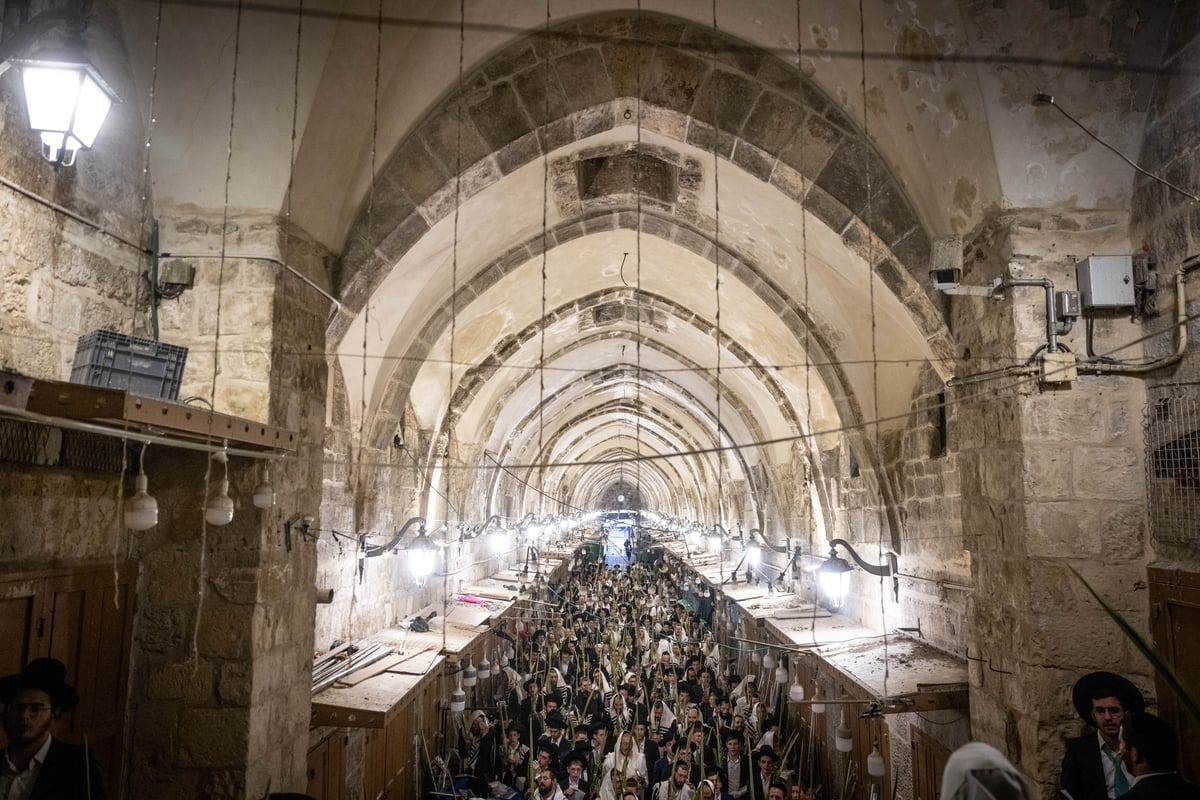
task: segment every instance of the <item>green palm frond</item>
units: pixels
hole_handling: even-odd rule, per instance
[[[1068,565],[1070,570],[1127,637],[1143,655],[1172,690],[1180,704],[1196,722],[1200,724],[1200,706],[1195,698],[1188,690],[1172,667],[1158,652],[1120,613],[1110,606],[1074,568]]]

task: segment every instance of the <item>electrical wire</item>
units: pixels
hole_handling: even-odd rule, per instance
[[[981,54],[969,52],[916,52],[911,49],[861,52],[856,49],[843,50],[831,47],[820,50],[822,60],[865,60],[891,63],[928,65],[937,64],[955,65],[962,64],[1036,67],[1092,73],[1120,73],[1136,75],[1200,77],[1200,68],[1187,66],[1165,66],[1161,64],[1013,55],[1009,53]],[[685,42],[678,45],[681,50],[696,50],[700,56],[714,50],[722,54],[758,56],[765,52],[784,59],[794,55],[794,48],[732,43],[705,44],[703,53],[699,49],[700,45],[690,45]],[[348,24],[376,22],[374,15],[332,7],[305,10],[307,16]],[[457,27],[456,21],[395,15],[386,17],[383,22],[388,26],[424,30]],[[528,26],[496,22],[475,22],[468,26],[471,31],[508,34],[524,38],[529,32]],[[599,34],[590,34],[573,27],[556,35],[573,43],[608,44],[612,37]],[[210,9],[228,9],[235,7],[235,0],[169,0],[170,5]],[[288,7],[266,2],[246,2],[245,10],[268,13],[291,13]],[[661,46],[661,40],[633,38],[629,40],[645,46]]]
[[[1056,102],[1053,96],[1048,94],[1037,94],[1034,100],[1035,104],[1045,104],[1054,107],[1067,119],[1075,125],[1093,140],[1113,153],[1139,173],[1163,185],[1195,202],[1200,202],[1200,197],[1153,173],[1142,167],[1115,147],[1098,136]]]

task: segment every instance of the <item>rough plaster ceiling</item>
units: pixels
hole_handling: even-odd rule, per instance
[[[1075,5],[1046,2],[866,2],[866,81],[860,72],[857,7],[835,0],[804,0],[799,28],[805,70],[870,134],[933,234],[969,230],[992,208],[1011,206],[1121,207],[1128,202],[1130,171],[1050,110],[1031,107],[1034,91],[1052,92],[1064,106],[1089,109],[1083,121],[1131,153],[1142,128],[1142,78],[1052,64],[1010,65],[997,56],[1056,54],[1060,60],[1154,60],[1154,30],[1168,11],[1126,2],[1088,2],[1082,16]],[[293,222],[336,251],[369,194],[371,172],[457,81],[457,5],[385,1],[377,118],[371,114],[375,96],[375,8],[366,2],[309,4],[295,83],[294,2],[278,0],[245,13],[237,42],[232,10],[169,5],[164,14],[161,47],[169,53],[156,78],[153,169],[156,216],[179,217],[220,208],[259,213],[289,210]],[[821,431],[842,424],[834,398],[849,392],[865,418],[903,413],[928,347],[907,311],[888,291],[878,291],[872,306],[865,263],[814,217],[806,220],[808,270],[802,270],[800,213],[776,190],[725,164],[721,170],[722,235],[799,304],[806,294],[813,318],[832,348],[844,386],[829,386],[796,366],[771,371],[789,409],[725,349],[723,387],[740,405],[736,414],[728,407],[731,438],[789,435],[797,417]],[[444,219],[395,266],[349,332],[337,344],[355,414],[365,391],[371,410],[380,404],[390,375],[450,295],[451,227]],[[462,204],[457,258],[460,282],[515,242],[526,241],[541,231],[541,165],[531,164]],[[540,324],[540,258],[514,270],[489,292],[458,308],[454,360],[476,363],[505,336]],[[493,446],[524,425],[524,437],[506,447],[530,453],[528,415],[540,402],[529,373],[500,369],[462,408],[457,435]],[[590,293],[620,287],[620,253],[634,251],[633,234],[620,231],[578,240],[549,254],[548,272],[572,277],[547,283],[548,309]],[[741,284],[723,284],[722,330],[754,360],[767,365],[803,363],[803,339]],[[661,240],[643,238],[643,287],[712,324],[714,312],[711,264]],[[464,68],[469,73],[524,33],[544,26],[544,7],[521,0],[468,4]],[[797,27],[794,3],[774,0],[719,0],[716,15],[723,31],[794,62]],[[713,365],[716,349],[698,328],[670,318],[667,331],[643,331],[643,360],[659,369]],[[615,348],[634,346],[630,326],[614,326],[614,338],[572,350],[580,322],[568,316],[546,328],[546,351],[573,368],[588,372],[617,364]],[[436,331],[410,397],[422,427],[437,428],[447,409],[449,339]],[[697,415],[681,414],[689,441],[711,440],[715,394],[696,372],[653,389],[662,411],[699,407]],[[122,12],[136,87],[126,96],[147,98],[155,63],[153,4],[123,3]],[[629,427],[628,411],[594,420],[595,437],[555,432],[577,458],[637,448],[609,427]],[[712,8],[689,0],[645,0],[643,9],[709,25]],[[606,0],[555,0],[553,24],[630,5]],[[588,383],[552,380],[557,425],[589,394]],[[538,361],[540,338],[515,350],[510,364],[528,368]],[[235,46],[238,52],[237,111],[232,120],[233,153],[226,179]],[[632,131],[618,128],[585,144],[628,142]],[[713,181],[706,177],[701,202],[713,214]],[[443,26],[393,24],[411,18],[440,21]],[[293,110],[296,115],[296,164],[290,163]],[[657,144],[687,152],[678,142],[650,136]],[[368,367],[365,387],[360,380],[364,340]],[[561,219],[553,202],[549,221]],[[769,458],[787,457],[783,445]]]
[[[1062,59],[1153,62],[1156,51],[1134,48],[1113,31],[1153,27],[1146,9],[1123,2],[1090,2],[1083,17],[1043,0],[993,4],[925,0],[900,5],[868,0],[866,122],[871,134],[934,232],[969,229],[990,205],[1030,205],[1034,199],[1082,205],[1112,201],[1128,192],[1130,174],[1062,121],[1031,108],[1032,93],[1047,90],[1068,104],[1090,108],[1085,120],[1127,146],[1138,140],[1142,118],[1133,101],[1138,81],[1119,76],[1099,84],[1090,71],[1051,66],[1014,68],[1000,60],[1005,55],[1055,55]],[[377,119],[372,114],[375,79],[375,7],[365,2],[306,4],[298,92],[294,92],[295,3],[278,0],[244,12],[239,52],[238,110],[233,132],[235,164],[228,198],[232,208],[273,212],[282,210],[289,177],[295,182],[292,210],[296,223],[336,251],[369,189],[373,144],[376,164],[457,81],[457,5],[394,0],[385,3]],[[236,17],[231,9],[168,5],[160,45],[188,58],[162,60],[155,101],[158,146],[152,155],[159,215],[223,206]],[[801,25],[806,71],[858,121],[864,118],[857,7],[837,0],[804,0]],[[536,31],[546,24],[542,5],[525,2],[469,3],[463,67],[469,72],[526,31]],[[716,5],[721,30],[794,62],[796,31],[795,4],[778,0],[723,0]],[[154,5],[125,2],[122,7],[136,85],[126,95],[147,98],[154,71]],[[631,7],[615,0],[560,0],[552,5],[553,23]],[[689,0],[645,0],[642,9],[711,25],[712,8]],[[1042,181],[1054,197],[1030,196],[1029,171],[1063,179]],[[293,104],[297,110],[298,146],[294,172],[288,164]],[[984,64],[911,60],[936,56],[983,58]]]

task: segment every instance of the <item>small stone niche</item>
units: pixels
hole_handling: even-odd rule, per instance
[[[678,194],[678,166],[646,153],[624,152],[618,154],[582,159],[575,164],[579,197],[584,201],[635,195],[673,207]]]

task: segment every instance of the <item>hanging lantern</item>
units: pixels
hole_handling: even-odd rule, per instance
[[[782,686],[787,682],[788,676],[788,672],[781,659],[775,670],[774,676],[776,684]]]
[[[822,590],[834,608],[841,608],[849,590],[850,576],[852,569],[848,562],[841,558],[832,555],[818,567],[817,574]]]
[[[417,537],[406,548],[409,558],[410,569],[414,578],[419,586],[423,585],[433,571],[437,550],[437,546],[428,535],[422,523]]]
[[[767,648],[762,655],[761,664],[764,670],[773,670],[776,665],[776,661],[775,657],[769,648]]]
[[[60,58],[14,59],[10,62],[21,70],[30,127],[40,135],[43,156],[54,165],[72,166],[79,150],[91,147],[114,102],[119,102],[119,97],[94,68],[83,59],[72,54]]]

